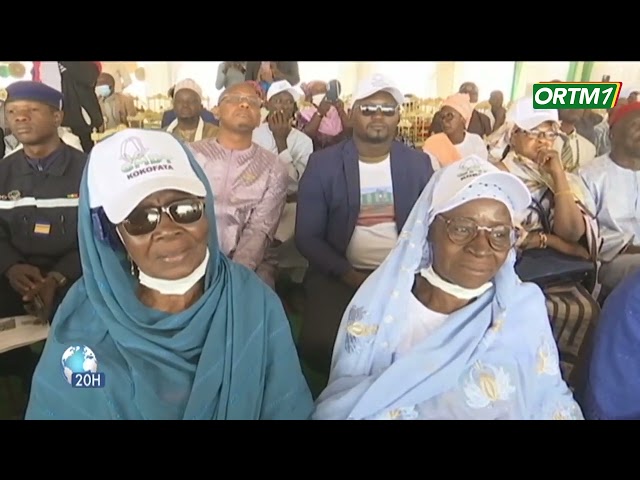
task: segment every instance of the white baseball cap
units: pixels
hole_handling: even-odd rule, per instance
[[[394,83],[387,77],[381,74],[375,74],[361,81],[353,97],[353,102],[361,100],[381,91],[384,91],[390,93],[398,105],[402,105],[405,100],[404,96]]]
[[[514,123],[519,127],[525,130],[531,130],[548,121],[559,123],[558,113],[556,109],[543,109],[538,110],[533,108],[533,97],[525,97],[515,101],[506,114],[506,122],[510,122]]]
[[[158,130],[126,129],[107,138],[95,145],[90,154],[88,162],[88,191],[90,208],[102,207],[108,219],[115,224],[122,223],[144,198],[152,194],[164,190],[178,190],[200,197],[206,197],[206,188],[193,169],[187,153],[181,143],[170,133]]]
[[[508,172],[502,171],[489,162],[475,155],[471,155],[444,168],[434,188],[432,203],[433,215],[449,211],[469,201],[477,199],[494,199],[503,203],[509,209],[514,220],[529,207],[531,200],[530,192],[523,182],[517,177]]]
[[[283,92],[289,92],[293,97],[294,101],[298,101],[302,97],[303,93],[297,88],[293,86],[286,80],[280,80],[272,83],[269,88],[267,92],[266,98],[268,102],[273,96]]]

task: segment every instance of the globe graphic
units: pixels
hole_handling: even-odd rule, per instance
[[[70,346],[64,353],[61,360],[63,374],[68,383],[72,385],[72,375],[75,373],[93,373],[97,372],[98,366],[94,352],[89,347],[81,345],[77,345],[75,346]]]

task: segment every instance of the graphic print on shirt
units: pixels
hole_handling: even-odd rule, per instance
[[[379,224],[395,222],[393,191],[391,186],[382,186],[380,187],[361,188],[360,207],[360,211],[357,223],[358,226],[371,227]]]

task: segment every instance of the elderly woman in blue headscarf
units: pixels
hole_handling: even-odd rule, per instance
[[[228,260],[218,249],[213,196],[205,176],[187,149],[168,132],[127,129],[106,139],[93,148],[82,183],[79,210],[79,243],[84,276],[73,286],[57,312],[40,362],[35,372],[26,419],[309,419],[314,405],[299,364],[287,319],[277,296],[249,270]]]
[[[367,280],[356,294],[346,312],[335,345],[329,385],[317,400],[316,419],[582,419],[581,411],[560,374],[558,354],[551,331],[542,292],[536,285],[521,282],[514,271],[515,216],[529,205],[530,195],[523,183],[513,175],[502,172],[485,160],[472,155],[436,172],[417,202],[403,229],[397,245],[385,261]]]

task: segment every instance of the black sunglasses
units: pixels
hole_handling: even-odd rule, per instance
[[[172,202],[165,206],[136,208],[132,212],[123,222],[124,229],[129,235],[134,236],[146,235],[154,231],[160,222],[163,213],[166,213],[171,220],[177,224],[185,225],[194,223],[198,221],[202,218],[204,210],[204,201],[201,199],[186,199]]]
[[[399,106],[395,105],[389,105],[367,104],[361,104],[357,107],[359,107],[360,111],[363,116],[372,116],[379,112],[383,115],[387,117],[391,117],[395,115],[399,109]]]

